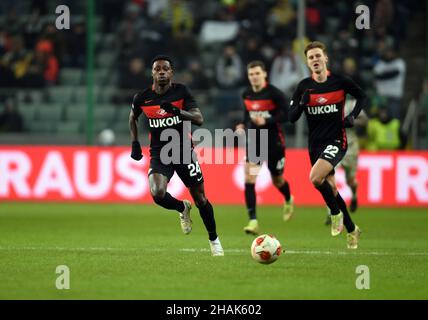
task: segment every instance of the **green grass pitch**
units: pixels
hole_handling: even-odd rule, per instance
[[[292,221],[283,224],[280,207],[258,207],[259,221],[263,232],[276,235],[287,252],[271,265],[260,265],[250,257],[250,245],[254,238],[243,233],[242,228],[247,222],[245,206],[215,206],[218,231],[225,251],[225,257],[211,257],[207,237],[197,209],[192,210],[194,229],[190,235],[182,235],[177,214],[152,205],[77,204],[1,203],[0,211],[0,299],[244,299],[428,299],[428,213],[426,209],[412,209],[408,208],[388,209],[360,208],[353,218],[363,231],[359,249],[355,251],[346,249],[346,239],[344,233],[335,239],[329,235],[329,228],[323,225],[326,212],[325,208],[296,207],[296,214]],[[54,283],[59,275],[54,272],[59,264],[70,268],[70,290],[57,290]],[[365,264],[369,269],[370,289],[360,290],[356,288],[356,267]]]

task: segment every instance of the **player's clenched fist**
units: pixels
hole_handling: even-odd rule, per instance
[[[131,158],[137,161],[141,160],[143,157],[141,147],[139,141],[133,141],[132,143],[132,147]]]
[[[345,117],[344,122],[344,127],[346,128],[350,128],[354,127],[354,120],[355,120],[353,116],[351,115],[349,115]]]
[[[174,115],[180,115],[180,109],[172,104],[168,102],[163,102],[160,104],[160,108],[161,108],[167,112]]]

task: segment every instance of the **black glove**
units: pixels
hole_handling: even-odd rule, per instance
[[[137,140],[132,142],[132,147],[131,158],[137,161],[141,160],[143,157],[141,147],[139,141],[138,142]]]
[[[160,108],[164,110],[169,113],[173,114],[174,115],[180,115],[180,109],[172,104],[168,102],[163,102],[160,104]]]
[[[346,128],[350,128],[354,127],[354,120],[355,120],[353,116],[351,115],[349,115],[345,117],[344,122],[344,127]]]
[[[310,101],[310,95],[309,90],[306,90],[301,97],[300,102],[299,100],[299,105],[302,107],[304,107],[308,105]]]

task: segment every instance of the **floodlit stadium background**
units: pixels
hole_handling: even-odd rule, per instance
[[[427,299],[428,226],[428,140],[427,1],[409,0],[338,1],[334,0],[49,0],[0,0],[0,299],[166,299],[165,305],[188,299],[213,301],[217,299]],[[139,163],[130,158],[131,147],[128,122],[131,101],[135,92],[150,84],[150,60],[157,53],[168,53],[176,62],[175,81],[186,83],[196,98],[205,119],[203,127],[210,130],[233,128],[243,113],[239,97],[246,84],[245,65],[250,60],[261,59],[269,66],[270,82],[281,88],[289,98],[294,86],[309,73],[303,62],[302,49],[308,40],[320,40],[327,44],[331,70],[349,75],[363,87],[371,101],[366,111],[370,118],[369,125],[357,129],[361,150],[357,172],[360,208],[351,217],[362,230],[358,250],[346,249],[346,233],[331,238],[330,227],[324,225],[327,211],[320,195],[309,182],[310,165],[306,147],[307,131],[304,116],[295,125],[284,123],[287,151],[284,176],[289,180],[296,206],[294,218],[285,224],[282,219],[282,197],[272,185],[266,166],[257,179],[257,214],[261,232],[276,235],[285,251],[276,263],[262,266],[251,258],[250,247],[254,237],[245,234],[242,229],[248,222],[243,189],[242,149],[205,149],[204,158],[218,154],[223,161],[229,154],[238,156],[233,164],[201,164],[207,197],[213,204],[218,233],[225,251],[225,257],[212,257],[205,228],[196,208],[192,210],[193,230],[189,236],[182,234],[177,214],[154,204],[149,191],[147,172],[149,163],[147,126],[141,123],[140,136],[145,157]],[[367,5],[370,12],[370,29],[357,30],[355,7],[360,4]],[[58,30],[55,23],[63,11],[56,13],[59,4],[70,8],[71,30]],[[180,180],[174,175],[167,190],[179,199],[191,199]],[[346,201],[350,196],[343,170],[338,168],[336,175],[339,189]],[[150,302],[138,312],[144,316],[149,310],[166,314],[161,305]],[[378,121],[379,110],[393,111],[396,118],[383,124]],[[397,59],[384,60],[392,48],[397,52]],[[370,269],[370,287],[361,271]],[[69,269],[69,287],[65,286],[65,268]],[[359,286],[363,275],[365,287]]]
[[[331,70],[349,75],[365,89],[371,100],[367,112],[374,124],[379,110],[385,107],[396,114],[395,127],[391,126],[391,136],[400,128],[403,138],[401,146],[393,137],[390,147],[383,151],[366,126],[358,129],[362,151],[358,169],[360,204],[376,206],[428,206],[428,152],[427,114],[428,110],[428,87],[426,65],[427,30],[426,3],[418,1],[273,1],[203,1],[158,0],[154,1],[22,1],[2,1],[0,5],[0,113],[0,199],[17,201],[26,200],[49,201],[130,201],[151,203],[147,181],[148,151],[142,162],[136,163],[129,157],[130,147],[128,116],[133,94],[150,84],[150,59],[158,53],[168,53],[174,58],[176,66],[175,81],[187,84],[196,98],[205,117],[204,128],[209,130],[233,128],[242,115],[240,93],[247,84],[245,65],[253,59],[263,60],[269,66],[270,82],[280,87],[289,98],[297,82],[308,75],[301,49],[310,40],[320,40],[327,44]],[[305,150],[307,129],[303,118],[295,125],[285,124],[287,152],[286,175],[294,188],[297,204],[322,205],[321,197],[311,188],[308,178],[309,162]],[[207,192],[215,204],[243,204],[243,178],[242,167],[237,160],[235,165],[203,165]],[[264,170],[258,180],[259,204],[278,204],[281,200],[270,183],[268,172]],[[392,50],[396,52],[397,73],[383,78],[376,66]],[[357,30],[355,21],[359,16],[355,11],[356,4],[366,4],[370,11],[370,30]],[[67,5],[70,11],[71,23],[69,30],[58,30],[55,23],[62,12],[55,13],[58,5]],[[171,190],[178,198],[188,194],[181,182],[174,178],[170,185]],[[345,199],[350,198],[343,171],[338,171],[338,182]],[[147,127],[143,124],[140,129],[142,143],[148,145]],[[98,148],[102,144],[115,145]]]

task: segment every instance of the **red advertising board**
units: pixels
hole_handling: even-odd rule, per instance
[[[130,150],[126,147],[115,147],[111,148],[75,146],[71,147],[57,146],[0,146],[0,200],[26,201],[133,202],[152,203],[148,183],[147,172],[149,164],[148,149],[143,150],[145,156],[139,163],[129,158]],[[359,186],[358,194],[361,205],[380,206],[417,206],[428,207],[428,152],[394,152],[372,153],[363,152],[359,159],[357,175]],[[205,181],[206,194],[212,203],[221,204],[244,204],[244,195],[243,150],[231,149],[205,149],[199,156]],[[284,175],[289,182],[297,204],[308,205],[319,205],[323,203],[321,196],[312,186],[309,180],[310,163],[306,150],[288,148]],[[282,197],[272,184],[267,166],[263,166],[256,184],[258,204],[281,204]],[[168,191],[178,198],[190,198],[189,193],[178,177],[174,175],[169,184]],[[346,187],[344,171],[339,168],[336,175],[339,190],[346,201],[350,196],[350,190]]]

